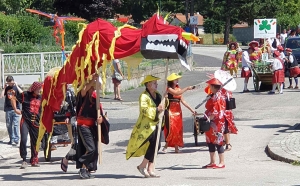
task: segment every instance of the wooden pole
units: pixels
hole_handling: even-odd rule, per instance
[[[154,170],[155,168],[155,167],[157,155],[160,139],[160,138],[162,123],[163,122],[162,119],[164,115],[164,111],[159,114],[159,120],[157,132],[157,136],[155,150],[153,163],[154,165]],[[164,90],[166,91],[167,85],[168,68],[169,58],[168,58],[166,63],[166,67],[164,83]],[[161,104],[163,105],[164,108],[165,102],[165,97],[166,93],[167,92],[164,92],[162,102],[161,100]]]
[[[102,133],[101,128],[101,124],[97,124],[98,140],[98,163],[101,164],[102,162],[102,146],[101,135]],[[96,96],[97,94],[96,100],[97,116],[98,119],[101,114],[100,109],[100,92],[99,88],[100,90],[99,83],[99,79],[97,79],[96,84]],[[97,71],[100,72],[100,70]]]

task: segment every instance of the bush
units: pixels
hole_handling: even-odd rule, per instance
[[[221,21],[211,19],[207,18],[209,19],[205,19],[205,21],[203,25],[204,29],[204,32],[207,33],[220,33],[222,32],[224,27],[224,23]]]
[[[51,34],[50,27],[45,27],[43,26],[43,22],[37,17],[39,16],[33,16],[26,14],[22,15],[18,15],[17,17],[19,21],[20,29],[18,34],[18,38],[19,38],[21,42],[28,42],[35,43],[39,43],[42,38]]]
[[[20,26],[18,18],[14,16],[8,16],[4,14],[0,14],[0,42],[9,43],[15,43],[18,39],[18,34],[20,30]]]

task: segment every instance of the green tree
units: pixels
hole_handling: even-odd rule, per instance
[[[121,0],[54,0],[53,7],[57,10],[59,14],[74,14],[80,17],[84,18],[89,21],[92,21],[98,18],[113,18],[113,17],[115,13],[115,9],[121,6],[123,1]]]

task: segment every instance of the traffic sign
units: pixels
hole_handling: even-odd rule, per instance
[[[198,16],[191,16],[190,19],[190,25],[198,25]]]

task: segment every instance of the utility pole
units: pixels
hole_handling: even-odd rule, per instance
[[[190,20],[193,15],[194,17],[194,0],[190,0]],[[195,30],[194,25],[190,25],[191,33],[195,34],[194,33],[194,28]]]

